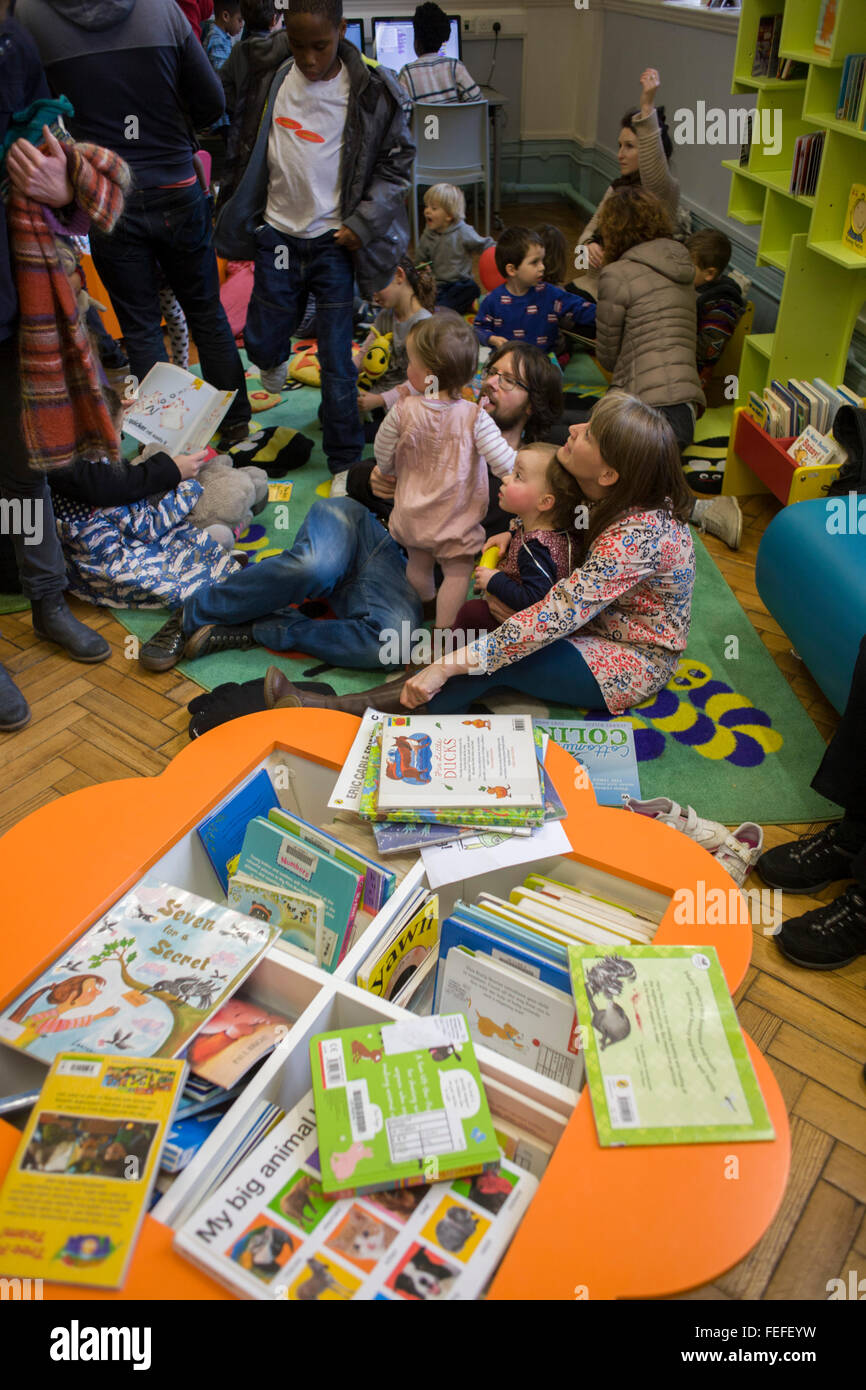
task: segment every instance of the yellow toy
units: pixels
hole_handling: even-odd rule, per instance
[[[496,570],[500,550],[499,546],[489,546],[483,553],[479,562],[479,567]]]
[[[321,372],[315,339],[296,343],[295,351],[289,362],[288,374],[289,378],[317,388],[321,387]]]
[[[360,362],[360,373],[358,381],[359,391],[371,391],[375,381],[385,373],[390,362],[393,340],[393,333],[382,335],[378,334]]]

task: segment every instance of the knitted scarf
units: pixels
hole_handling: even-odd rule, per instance
[[[41,205],[12,188],[7,215],[20,309],[19,348],[22,408],[21,427],[32,468],[47,470],[68,466],[77,456],[120,458],[120,439],[103,399],[89,337],[78,310],[71,283],[60,265],[56,244]],[[127,165],[114,152],[88,143],[64,146],[75,202],[101,231],[110,232],[120,215],[130,175]]]

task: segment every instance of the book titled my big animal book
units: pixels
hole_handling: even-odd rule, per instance
[[[39,1279],[115,1289],[122,1285],[145,1211],[186,1069],[183,1061],[123,1056],[86,1058],[77,1053],[60,1052],[55,1058],[27,1124],[0,1193],[0,1275]]]
[[[307,1093],[175,1235],[174,1248],[243,1299],[301,1301],[456,1301],[480,1297],[538,1187],[535,1177],[502,1157],[490,1170],[476,1176],[337,1200],[328,1199],[322,1187],[320,1134],[312,1094]]]
[[[478,1174],[497,1163],[499,1152],[467,1024],[463,1014],[420,1017],[411,1014],[399,1022],[339,1030],[314,1037],[309,1046],[319,1138],[323,1190],[330,1195],[346,1196]]]
[[[145,879],[92,925],[0,1013],[0,1040],[49,1064],[60,1051],[159,1057],[175,1057],[223,1002],[236,990],[277,936],[278,929],[177,887]]]

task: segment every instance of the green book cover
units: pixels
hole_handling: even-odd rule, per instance
[[[597,1133],[601,1146],[771,1140],[775,1133],[745,1044],[715,948],[704,946],[622,946],[612,950],[586,945],[568,946],[573,989]]]
[[[341,1029],[314,1037],[309,1044],[324,1193],[343,1196],[454,1179],[487,1171],[499,1161],[499,1148],[464,1014],[421,1017],[410,1015],[396,1023]]]

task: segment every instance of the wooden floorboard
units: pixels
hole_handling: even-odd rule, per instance
[[[768,1058],[792,1118],[792,1172],[781,1208],[767,1233],[748,1257],[713,1284],[682,1296],[693,1301],[736,1299],[826,1299],[828,1281],[856,1268],[866,1273],[866,1093],[862,1069],[866,1059],[865,958],[838,972],[812,972],[789,965],[771,937],[755,926],[752,962],[736,997],[741,1023]],[[33,722],[19,734],[0,736],[0,833],[55,797],[110,779],[156,775],[187,742],[187,702],[201,692],[197,684],[174,673],[147,673],[128,654],[127,634],[111,613],[71,600],[76,615],[100,630],[112,646],[109,662],[92,667],[70,662],[60,650],[36,639],[28,612],[0,616],[0,656],[33,707]],[[744,530],[743,548],[735,555],[713,537],[704,538],[709,551],[791,689],[824,738],[831,738],[838,717],[758,596],[753,569],[757,545],[780,504],[768,495],[743,498]],[[553,222],[571,239],[582,223],[569,204],[541,203],[504,209],[505,224]],[[810,898],[783,896],[783,915],[786,919],[836,895],[839,884]],[[818,827],[805,825],[766,826],[765,844],[769,847]]]

